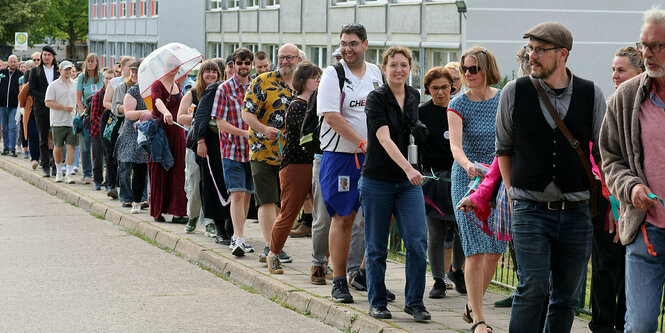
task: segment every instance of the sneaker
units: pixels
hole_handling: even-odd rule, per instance
[[[446,288],[445,283],[443,279],[435,278],[435,282],[433,287],[431,291],[429,293],[429,298],[435,299],[439,299],[445,297],[446,295]]]
[[[298,228],[290,231],[289,236],[294,238],[311,237],[312,233],[311,232],[311,227],[306,226],[304,223],[301,223]]]
[[[135,202],[133,204],[132,202],[132,207],[130,211],[131,214],[136,214],[140,213],[140,204]]]
[[[81,181],[82,181],[83,184],[90,184],[91,182],[91,178],[89,177],[82,177]]]
[[[123,208],[131,208],[133,204],[132,202],[123,202],[122,205]]]
[[[231,242],[229,243],[229,247],[232,251],[234,249],[236,240],[235,241],[234,237],[232,237]]]
[[[281,263],[279,257],[272,254],[273,253],[268,253],[267,258],[268,267],[268,271],[272,274],[283,274],[284,272],[281,266]]]
[[[445,284],[447,290],[448,289],[452,289],[454,288],[454,284],[452,282],[448,277],[449,276],[445,275],[443,280]]]
[[[31,156],[29,156],[29,153],[30,152],[26,151],[25,150],[23,158],[26,159],[27,159]]]
[[[245,244],[245,251],[248,253],[254,253],[254,249],[250,244],[246,243]]]
[[[310,278],[311,280],[311,284],[318,285],[325,285],[326,283],[325,268],[324,266],[312,266],[311,269]]]
[[[246,251],[245,250],[245,245],[243,240],[242,239],[238,239],[233,245],[232,254],[237,257],[244,256]]]
[[[78,172],[79,168],[75,166],[74,168],[73,166],[72,174],[76,174]]]
[[[282,251],[278,256],[280,262],[283,263],[289,263],[293,262],[293,258],[287,254],[286,255],[285,251]]]
[[[377,308],[373,307],[370,307],[369,314],[372,317],[376,319],[388,319],[392,318],[391,312],[384,306],[382,306]]]
[[[333,280],[333,272],[332,268],[328,265],[326,263],[325,270],[325,276],[327,280]]]
[[[366,270],[362,268],[360,268],[354,273],[349,278],[349,282],[351,286],[360,291],[362,291],[366,290]]]
[[[118,194],[115,188],[111,188],[111,189],[107,191],[107,196],[112,198],[113,199],[118,199]]]
[[[5,156],[9,154],[9,150],[8,149],[4,149],[1,155]]]
[[[412,315],[416,321],[426,321],[431,319],[431,314],[426,310],[425,306],[421,305],[417,305],[413,306],[410,306],[412,307],[406,306],[404,309],[405,313]]]
[[[141,209],[144,209],[149,208],[149,202],[145,201],[143,202],[141,202],[140,205]]]
[[[217,232],[216,227],[214,223],[211,223],[207,225],[206,226],[205,236],[208,237],[214,238],[217,236]]]
[[[460,270],[455,271],[449,270],[447,273],[447,277],[454,283],[456,291],[461,294],[466,294],[467,292],[465,284],[464,275],[464,273]]]
[[[224,238],[223,236],[219,235],[218,234],[215,238],[215,242],[218,244],[223,245],[230,245],[231,243],[231,239],[229,238]],[[248,244],[246,244],[245,249],[246,247],[246,252],[247,250]]]
[[[192,233],[195,231],[197,224],[198,220],[196,219],[192,219],[190,218],[188,222],[185,226],[185,228],[184,228],[186,233]],[[140,203],[134,203],[134,205],[137,205],[140,211]]]
[[[514,298],[514,294],[509,296],[508,297],[501,300],[495,302],[494,305],[495,307],[502,308],[512,307],[513,300]]]
[[[345,279],[341,279],[333,283],[331,295],[334,302],[346,303],[353,303],[354,301],[352,296],[349,291],[347,283]]]
[[[42,177],[47,178],[51,177],[50,176],[50,174],[48,170],[42,170]]]
[[[17,157],[18,156],[15,150],[12,150],[11,153],[12,158],[13,157]]]
[[[63,174],[57,173],[55,177],[55,182],[58,183],[63,182],[64,178],[62,175]]]
[[[266,258],[269,252],[270,252],[270,248],[266,246],[264,249],[263,253],[259,254],[258,261],[263,263],[267,262]]]
[[[68,184],[74,184],[75,182],[73,178],[72,179],[71,175],[67,175],[65,179],[65,182]]]
[[[95,183],[93,187],[95,191],[97,191],[101,190],[101,184]]]
[[[34,160],[36,161],[32,161],[32,169],[35,170],[36,170],[39,165],[38,161]]]

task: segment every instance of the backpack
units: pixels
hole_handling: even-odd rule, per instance
[[[305,116],[301,127],[299,144],[303,149],[309,153],[316,154],[321,154],[322,152],[320,138],[320,131],[324,116],[317,116],[317,103],[318,87],[312,93],[309,99]],[[345,95],[343,91],[344,83],[346,79],[344,69],[341,63],[337,63],[332,66],[336,69],[341,96],[340,108],[343,103]],[[324,148],[331,144],[335,137],[332,138]],[[325,134],[326,134],[333,129],[329,128]]]

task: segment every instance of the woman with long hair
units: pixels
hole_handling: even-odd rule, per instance
[[[491,86],[500,81],[500,73],[495,59],[492,53],[483,47],[475,46],[464,52],[461,58],[461,70],[463,83],[469,90],[452,100],[448,107],[448,117],[451,148],[455,162],[452,167],[451,188],[453,204],[457,205],[465,195],[472,180],[483,176],[476,163],[491,164],[494,156],[495,120],[501,91]],[[482,308],[482,299],[494,274],[498,260],[507,247],[505,241],[500,241],[486,234],[460,210],[455,210],[462,246],[466,257],[465,266],[465,280],[468,296],[468,303],[464,310],[464,319],[472,325],[473,332],[491,332],[491,327],[485,324]],[[488,219],[490,225],[493,226],[495,218],[493,212]]]
[[[90,53],[86,56],[85,65],[85,69],[78,75],[77,82],[77,86],[76,101],[79,112],[89,114],[89,112],[86,108],[88,99],[94,95],[98,90],[102,88],[103,82],[99,66],[99,59],[96,53]],[[81,160],[83,172],[83,176],[81,180],[84,184],[90,184],[92,176],[91,140],[91,138],[81,134],[80,147]]]

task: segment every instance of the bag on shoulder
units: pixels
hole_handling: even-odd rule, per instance
[[[301,127],[299,144],[303,149],[309,153],[318,154],[322,153],[320,138],[320,131],[323,120],[323,116],[317,116],[317,103],[318,87],[312,93],[309,99],[305,116]],[[333,67],[335,68],[339,82],[340,93],[342,94],[342,103],[343,101],[343,87],[346,79],[344,69],[341,63],[336,63]]]

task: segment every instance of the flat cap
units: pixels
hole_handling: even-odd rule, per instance
[[[533,38],[545,42],[553,44],[553,45],[571,50],[572,49],[573,39],[572,35],[568,29],[562,24],[558,22],[543,22],[531,28],[526,32],[524,33],[523,38]]]
[[[49,45],[45,45],[44,47],[43,45],[42,51],[45,51],[50,53],[54,55],[55,56],[57,55],[54,49]]]
[[[64,60],[60,62],[59,66],[58,66],[60,70],[63,70],[74,67],[74,64],[71,62],[67,60]]]

